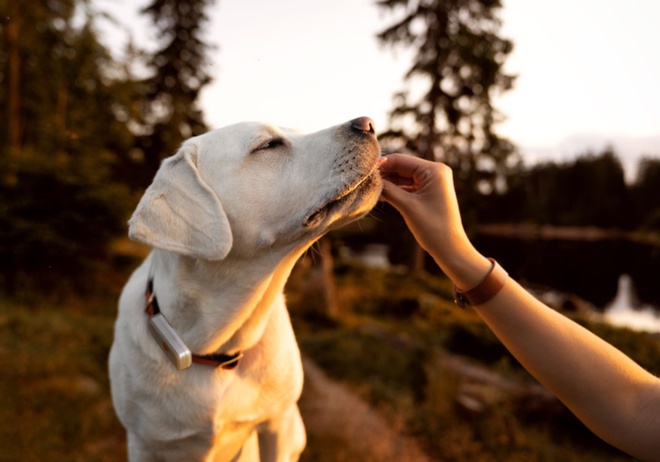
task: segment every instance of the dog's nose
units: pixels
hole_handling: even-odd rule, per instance
[[[373,135],[375,134],[375,125],[372,119],[368,117],[360,117],[350,121],[351,128],[356,131],[367,133]]]

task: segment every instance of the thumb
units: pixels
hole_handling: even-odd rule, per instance
[[[393,206],[403,215],[407,207],[406,206],[409,198],[408,197],[410,193],[393,183],[387,180],[383,180],[382,198]]]

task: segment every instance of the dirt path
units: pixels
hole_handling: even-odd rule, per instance
[[[394,461],[403,462],[424,462],[430,460],[411,439],[399,434],[363,400],[354,394],[343,385],[328,378],[323,371],[308,358],[303,358],[305,373],[305,388],[299,404],[308,436],[308,446],[303,454],[302,461],[313,461],[318,462],[331,461],[335,462],[360,460],[366,462]]]

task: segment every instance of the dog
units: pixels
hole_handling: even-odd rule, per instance
[[[129,221],[129,237],[154,248],[132,275],[122,291],[109,360],[112,400],[117,414],[127,433],[127,446],[129,461],[296,461],[306,444],[306,435],[297,404],[304,383],[301,359],[282,291],[295,262],[323,234],[367,214],[377,202],[382,186],[378,168],[380,152],[372,120],[363,117],[307,135],[261,123],[243,122],[188,139],[174,156],[164,160]]]

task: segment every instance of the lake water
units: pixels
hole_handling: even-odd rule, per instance
[[[568,294],[573,294],[587,302],[605,322],[651,332],[660,332],[660,248],[649,245],[637,244],[625,241],[595,241],[529,240],[488,236],[482,235],[472,239],[476,246],[484,255],[497,259],[509,274],[524,285],[548,296],[564,297]],[[359,252],[343,249],[346,256],[354,257],[371,266],[383,268],[389,266],[388,247],[383,244],[371,244],[361,248]]]
[[[576,295],[593,305],[602,315],[603,320],[615,324],[651,332],[660,332],[660,247],[623,241],[594,241],[528,240],[487,236],[479,236],[473,241],[481,252],[498,260],[516,280],[531,287],[539,287]]]
[[[660,332],[660,312],[657,306],[649,304],[645,304],[636,299],[635,294],[635,290],[632,279],[629,275],[624,274],[620,276],[618,289],[616,298],[606,306],[603,311],[603,320],[612,324],[616,325],[629,327],[633,329],[652,332]]]

